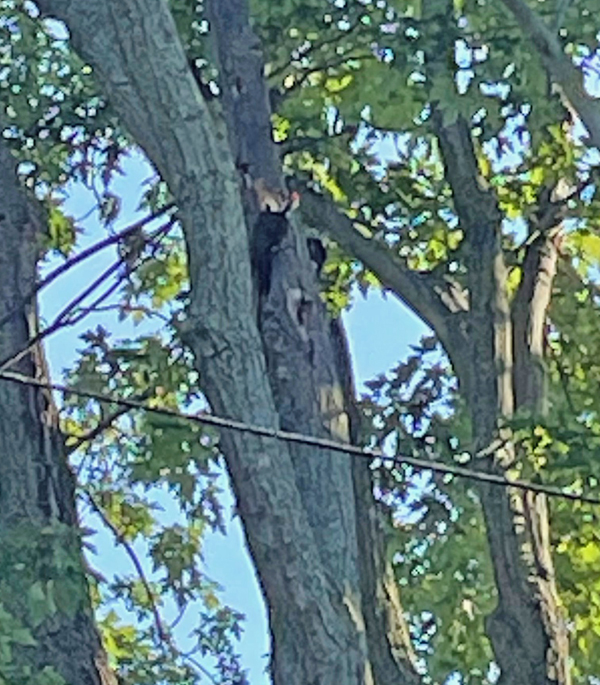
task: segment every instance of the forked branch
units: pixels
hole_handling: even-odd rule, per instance
[[[573,64],[570,58],[565,54],[562,46],[556,34],[548,27],[540,16],[528,6],[524,0],[502,0],[505,6],[512,12],[522,29],[527,41],[533,44],[541,58],[551,78],[560,89],[567,102],[566,104],[575,110],[588,132],[591,145],[600,148],[600,104],[589,96],[584,87],[582,74]]]

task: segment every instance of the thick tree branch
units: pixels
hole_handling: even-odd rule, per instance
[[[513,14],[521,27],[528,42],[533,44],[540,56],[551,78],[560,89],[570,105],[577,113],[588,132],[590,144],[600,149],[600,102],[596,99],[591,98],[584,87],[582,74],[573,64],[570,58],[566,55],[558,38],[537,13],[529,7],[525,0],[501,0],[504,4]]]
[[[557,268],[558,249],[561,239],[564,219],[568,216],[567,201],[580,193],[584,185],[574,187],[563,178],[553,187],[542,187],[539,193],[538,209],[532,223],[530,235],[525,245],[525,255],[522,266],[522,278],[512,304],[515,408],[526,408],[537,414],[544,414],[547,408],[546,387],[546,371],[544,363],[546,318]]]
[[[328,235],[350,254],[357,257],[369,269],[376,275],[385,287],[390,289],[401,301],[435,331],[443,342],[450,342],[449,347],[456,341],[456,334],[459,330],[458,315],[468,312],[468,298],[461,288],[450,281],[440,280],[431,274],[419,273],[409,270],[404,262],[384,246],[360,233],[355,227],[351,219],[339,211],[331,201],[303,186],[300,210],[308,225],[314,226]]]
[[[491,433],[495,430],[495,413],[490,416],[490,408],[496,406],[504,416],[512,413],[512,357],[509,307],[505,290],[506,272],[500,241],[501,215],[494,195],[480,175],[469,127],[462,117],[450,125],[444,125],[441,115],[435,114],[435,124],[440,142],[447,178],[452,189],[455,208],[465,235],[464,243],[467,259],[470,299],[469,329],[468,333],[471,364],[477,359],[477,373],[473,374],[469,386],[476,423]],[[484,444],[476,446],[476,450],[484,448]]]
[[[556,273],[558,251],[556,245],[557,231],[542,232],[528,247],[522,268],[522,279],[512,305],[513,334],[514,344],[514,385],[516,409],[526,408],[538,414],[543,414],[547,408],[546,385],[546,373],[544,359],[546,317],[551,298],[553,281]]]
[[[551,299],[553,283],[557,268],[558,248],[562,235],[563,221],[567,215],[567,201],[579,193],[582,187],[574,187],[563,179],[553,187],[543,187],[539,192],[538,207],[526,245],[526,251],[522,266],[522,278],[512,304],[515,408],[525,408],[537,414],[544,414],[547,408],[546,385],[546,372],[544,360],[545,346],[545,328],[547,312]]]
[[[534,231],[535,237],[527,247],[526,254],[523,262],[521,282],[512,304],[515,409],[526,409],[542,415],[547,409],[546,371],[544,359],[546,317],[551,298],[558,257],[557,240],[560,236],[562,207],[560,200],[569,195],[570,189],[559,184],[553,191],[559,201],[555,201],[550,191],[544,192]],[[549,662],[548,674],[554,674],[558,683],[568,683],[570,679],[568,665],[569,644],[567,632],[559,613],[560,604],[554,579],[546,498],[528,493],[523,498],[523,511],[527,527],[531,532],[531,557],[538,574],[538,588],[542,618],[551,647],[547,653]]]

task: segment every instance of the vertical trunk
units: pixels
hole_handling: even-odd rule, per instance
[[[421,681],[417,668],[417,658],[412,645],[408,626],[400,600],[399,587],[385,549],[384,516],[374,499],[372,474],[369,461],[356,459],[352,462],[352,470],[357,527],[357,541],[360,552],[359,559],[360,585],[363,601],[369,656],[373,670],[374,682],[378,685],[396,685],[400,682],[409,685],[415,685]],[[354,399],[356,395],[353,379],[350,355],[344,330],[340,320],[332,320],[331,325],[331,335],[338,364],[338,372],[343,385],[350,425],[351,442],[358,445],[358,430],[360,419]]]
[[[512,308],[513,328],[514,379],[515,404],[517,409],[527,408],[535,414],[546,414],[547,408],[546,385],[544,355],[546,314],[550,301],[553,280],[556,272],[557,252],[553,236],[554,230],[541,233],[528,248],[522,269],[522,280],[514,300]]]
[[[467,249],[470,299],[470,349],[462,353],[474,371],[469,384],[469,400],[473,430],[473,451],[479,457],[482,470],[501,473],[515,462],[515,456],[509,433],[499,430],[500,419],[511,415],[515,405],[513,367],[513,332],[506,292],[506,278],[501,249],[501,217],[494,197],[479,174],[468,125],[462,120],[445,127],[438,118],[437,127],[448,178],[452,188],[455,206],[464,230]],[[547,685],[551,683],[569,684],[568,646],[557,604],[554,574],[547,533],[548,524],[545,500],[482,484],[479,488],[498,593],[498,605],[488,621],[488,631],[501,672],[501,682],[507,685]],[[523,296],[529,307],[537,307],[542,300],[530,293]]]
[[[333,436],[340,440],[348,440],[348,423],[342,390],[338,380],[324,308],[319,298],[311,264],[298,227],[292,220],[289,233],[274,256],[270,291],[261,301],[257,321],[267,364],[267,373],[280,425],[283,429],[318,436]],[[260,44],[250,25],[247,2],[240,0],[218,0],[207,5],[213,36],[214,51],[220,72],[223,107],[231,147],[235,152],[238,165],[253,179],[263,178],[273,188],[283,188],[281,163],[272,139],[270,110]],[[321,562],[338,595],[344,598],[352,612],[362,624],[354,512],[350,494],[352,487],[350,464],[337,454],[300,445],[289,445],[295,481],[310,528],[315,538]],[[280,640],[281,624],[271,625],[275,648]],[[247,206],[245,214],[252,220],[252,208]],[[290,664],[289,655],[282,654],[282,660]],[[278,611],[278,606],[269,606],[275,615]],[[265,571],[257,564],[259,576]]]
[[[292,424],[296,405],[291,401],[286,415],[277,411],[274,398],[311,375],[304,366],[300,372],[291,358],[288,374],[274,353],[269,358],[269,370],[276,364],[280,383],[274,390],[269,384],[266,361],[253,307],[246,223],[240,197],[239,180],[218,113],[212,113],[203,100],[189,70],[167,3],[161,0],[39,0],[40,9],[66,21],[76,48],[93,66],[116,112],[167,182],[177,204],[188,248],[192,289],[188,318],[182,333],[194,353],[203,388],[215,412],[246,422],[271,427]],[[222,442],[250,549],[258,569],[269,608],[273,638],[273,681],[279,685],[338,682],[342,685],[371,683],[356,575],[356,549],[352,503],[343,488],[350,479],[347,462],[338,456],[309,454],[304,471],[298,468],[299,457],[282,442],[223,432]],[[310,479],[312,488],[326,490],[330,497],[323,510],[308,509],[296,483],[302,478]],[[319,526],[310,527],[314,516],[330,534],[331,561],[322,547]],[[290,322],[285,324],[295,346],[301,334],[286,297]],[[328,388],[315,386],[325,396]]]
[[[395,576],[393,567],[386,555],[384,531],[384,514],[378,508],[373,496],[373,485],[368,462],[356,460],[353,465],[353,473],[357,526],[357,536],[360,553],[360,586],[363,598],[364,618],[367,629],[367,643],[376,685],[417,685],[421,680],[417,670],[417,658],[413,649],[408,626],[400,600],[399,586]]]
[[[512,306],[513,336],[515,410],[528,410],[533,416],[545,414],[548,408],[546,389],[547,383],[544,358],[546,318],[552,292],[552,286],[556,271],[558,253],[555,240],[561,229],[561,224],[550,221],[548,226],[538,226],[539,236],[529,245],[522,267],[522,278]],[[570,684],[568,633],[557,592],[550,544],[547,499],[543,494],[527,493],[521,496],[523,514],[526,526],[531,535],[531,544],[528,550],[529,562],[537,571],[536,582],[540,600],[540,608],[545,631],[549,643],[547,668],[549,680],[562,684]]]
[[[5,662],[6,650],[0,657],[0,680],[21,685],[44,673],[60,675],[68,685],[112,685],[117,682],[106,666],[106,659],[94,626],[84,571],[75,503],[74,482],[68,467],[51,396],[40,389],[0,382],[0,559],[0,607],[10,615],[10,631],[5,635],[0,625],[0,637],[3,644],[10,646],[10,658]],[[35,307],[25,298],[35,284],[38,253],[43,222],[32,199],[19,187],[15,172],[16,162],[4,144],[0,144],[0,228],[4,248],[0,252],[0,318],[16,311],[0,331],[0,359],[7,359],[25,348],[36,324]],[[15,368],[27,376],[46,377],[45,363],[40,348],[19,362]],[[29,631],[31,640],[24,640],[20,629]],[[23,307],[15,311],[17,302],[24,302]]]
[[[341,456],[295,445],[292,450],[296,482],[326,570],[337,579],[338,591],[343,594],[350,590],[365,623],[369,660],[374,682],[380,685],[418,682],[414,656],[391,565],[385,561],[381,515],[374,504],[370,471],[366,462],[351,463]],[[271,292],[261,308],[259,326],[268,363],[269,378],[282,427],[312,435],[323,435],[343,441],[352,440],[350,433],[354,398],[351,369],[341,321],[328,322],[315,282],[313,265],[309,262],[302,232],[294,226],[294,232],[275,257]],[[223,81],[224,107],[232,148],[237,151],[239,161],[253,178],[263,178],[276,185],[281,185],[281,165],[272,140],[269,103],[260,46],[250,26],[246,0],[213,0],[208,6],[211,25],[215,33],[215,54]],[[291,296],[301,299],[309,313],[305,326],[299,326]]]

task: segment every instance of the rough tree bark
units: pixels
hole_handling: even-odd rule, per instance
[[[371,475],[368,464],[359,461],[352,464],[335,454],[294,446],[291,450],[297,484],[327,572],[337,579],[339,593],[347,593],[349,588],[361,600],[367,638],[368,656],[374,681],[380,685],[418,682],[415,658],[391,566],[386,560],[381,527],[381,516],[373,500]],[[275,256],[271,293],[260,309],[259,327],[267,359],[268,373],[282,427],[310,434],[353,441],[352,426],[358,423],[353,411],[354,391],[342,321],[329,321],[319,297],[313,264],[309,260],[301,227],[294,224],[292,233]],[[247,0],[214,0],[207,4],[216,61],[219,67],[224,109],[231,145],[237,164],[252,178],[263,178],[275,187],[282,187],[281,163],[272,138],[270,106],[260,43],[251,29]],[[298,326],[297,305],[304,307],[305,324]],[[253,221],[251,199],[246,204],[246,215]]]
[[[186,336],[195,355],[203,386],[215,412],[251,423],[348,438],[343,376],[336,367],[334,346],[321,311],[300,231],[295,229],[274,262],[274,288],[257,323],[252,294],[246,229],[253,208],[242,202],[235,160],[274,184],[282,183],[279,164],[272,145],[252,151],[252,143],[268,135],[268,106],[261,76],[262,58],[247,24],[247,9],[227,0],[213,5],[215,26],[221,16],[232,23],[221,30],[236,37],[219,56],[224,78],[242,68],[243,76],[261,83],[246,94],[267,116],[248,121],[243,89],[224,98],[224,110],[207,108],[189,71],[166,3],[160,0],[39,0],[40,10],[64,20],[81,55],[90,62],[120,118],[169,185],[179,207],[188,247],[193,291]],[[251,551],[257,566],[269,608],[274,641],[273,677],[276,684],[412,682],[409,660],[398,648],[402,630],[394,627],[396,598],[389,594],[377,549],[366,563],[357,548],[375,533],[364,526],[370,512],[357,515],[342,495],[354,485],[348,467],[339,465],[340,457],[318,455],[268,440],[223,433],[222,440]],[[474,443],[481,469],[503,471],[515,461],[509,439],[497,448],[500,421],[522,402],[516,395],[512,367],[526,340],[527,354],[536,354],[537,335],[515,337],[506,293],[504,268],[499,241],[500,216],[492,193],[480,187],[469,129],[461,120],[451,127],[440,126],[439,135],[456,208],[467,239],[470,300],[450,283],[407,273],[400,263],[395,274],[389,259],[373,251],[373,241],[357,241],[351,228],[339,242],[359,242],[354,253],[377,272],[377,262],[386,266],[390,287],[439,332],[470,401],[474,430]],[[498,607],[488,626],[504,682],[513,685],[544,685],[569,683],[566,638],[558,611],[548,542],[545,500],[480,487],[499,595]],[[544,315],[546,282],[534,276],[537,292],[523,295],[531,322]],[[303,332],[293,316],[298,301],[289,291],[300,291],[314,313]],[[391,629],[393,634],[381,656],[368,637]],[[357,492],[364,495],[368,489],[363,478],[353,479]],[[232,121],[247,133],[232,136]],[[296,394],[296,382],[306,374],[308,379]],[[382,665],[396,662],[386,675]],[[248,61],[240,67],[239,49]]]
[[[468,256],[470,296],[450,280],[437,280],[434,274],[412,274],[403,262],[373,240],[362,235],[325,198],[308,194],[301,208],[312,219],[320,218],[322,229],[378,275],[382,282],[436,331],[450,357],[462,389],[470,405],[473,430],[473,454],[479,454],[479,469],[501,473],[514,464],[515,456],[508,430],[500,431],[503,419],[510,417],[514,410],[543,411],[545,382],[543,365],[544,327],[556,265],[556,241],[558,217],[548,213],[531,231],[540,235],[530,243],[524,262],[522,282],[510,307],[506,296],[506,272],[500,246],[501,216],[493,194],[479,174],[469,130],[464,120],[446,128],[438,118],[436,126],[457,213],[466,236],[465,252]],[[498,664],[502,670],[501,682],[513,685],[570,683],[567,630],[558,603],[549,538],[546,497],[526,495],[484,486],[479,487],[499,595],[498,606],[487,624]]]
[[[290,403],[286,413],[276,407],[292,397],[290,382],[300,380],[285,375],[279,350],[265,344],[266,360],[254,310],[244,210],[225,125],[216,107],[210,112],[192,78],[166,3],[161,0],[43,0],[38,3],[41,11],[66,21],[75,48],[90,62],[120,118],[167,182],[178,205],[189,253],[192,296],[184,335],[196,358],[203,388],[215,412],[247,422],[270,427],[309,426],[318,434],[323,431],[322,414],[314,408],[320,400],[332,411],[330,421],[335,424],[340,414],[339,405],[330,407],[328,397],[336,396],[335,377],[314,379],[306,391],[318,390],[321,394]],[[357,552],[354,514],[351,502],[344,501],[343,482],[351,488],[350,472],[339,467],[341,460],[327,455],[300,463],[303,454],[273,441],[223,432],[222,441],[251,552],[256,563],[269,609],[273,638],[273,682],[287,685],[338,682],[342,685],[373,682],[367,652],[356,563]],[[268,310],[273,305],[290,312],[288,293],[274,287],[273,299],[266,303],[262,325],[263,340],[276,340],[279,331],[267,332]],[[310,480],[324,508],[308,506],[297,485],[303,479]],[[282,373],[275,388],[270,386],[268,371]],[[285,262],[282,255],[274,271],[283,270]],[[331,485],[343,491],[331,498]],[[292,423],[297,409],[303,423]],[[321,349],[324,355],[331,354],[324,343]],[[285,251],[291,261],[295,251]],[[325,503],[325,490],[332,501]],[[315,336],[324,335],[317,326]]]
[[[510,307],[506,296],[506,273],[500,246],[501,216],[493,194],[480,176],[468,127],[463,120],[446,128],[438,118],[436,126],[457,213],[466,237],[465,253],[469,255],[469,295],[449,279],[438,280],[434,274],[412,274],[403,262],[375,241],[364,236],[324,198],[309,194],[301,207],[310,219],[320,218],[322,229],[376,273],[382,282],[438,334],[450,358],[471,411],[474,455],[479,453],[478,468],[501,473],[514,464],[515,456],[508,431],[499,432],[503,419],[510,417],[515,409],[543,412],[545,383],[543,362],[544,328],[556,266],[557,218],[545,216],[541,224],[532,228],[540,236],[531,242],[523,266],[522,283]],[[503,683],[521,685],[558,683],[569,685],[567,632],[558,602],[548,531],[548,518],[545,496],[527,496],[481,485],[480,490],[499,595],[498,605],[487,625]]]
[[[462,365],[473,369],[468,393],[473,435],[473,450],[481,469],[500,473],[514,465],[516,455],[508,433],[500,428],[502,419],[510,417],[514,410],[542,404],[543,383],[539,382],[539,367],[529,362],[541,351],[543,330],[556,258],[555,248],[544,239],[545,250],[535,241],[525,261],[521,288],[513,303],[517,326],[513,327],[506,289],[506,271],[501,249],[501,217],[494,194],[479,174],[469,127],[461,118],[455,124],[444,126],[440,120],[437,126],[447,177],[452,189],[455,207],[465,234],[470,298],[469,327],[469,348],[450,352],[454,359],[463,357]],[[567,685],[570,681],[566,629],[559,609],[549,539],[545,496],[506,491],[483,484],[479,487],[498,594],[498,605],[488,621],[488,631],[502,675],[501,682],[512,685]],[[516,384],[513,369],[513,353],[519,362],[519,374],[526,374]],[[515,391],[527,387],[527,393]]]
[[[0,387],[0,605],[16,622],[2,638],[5,647],[13,638],[11,662],[0,661],[0,680],[21,685],[46,672],[60,675],[68,685],[116,685],[116,680],[107,668],[106,661],[94,623],[85,576],[75,503],[74,481],[68,467],[63,442],[57,427],[57,414],[50,395],[38,389],[3,381]],[[0,254],[0,318],[9,317],[0,330],[0,359],[5,362],[26,348],[36,329],[37,319],[34,299],[30,296],[35,286],[41,237],[45,230],[44,218],[35,201],[21,189],[16,174],[16,161],[4,143],[0,143],[0,232],[4,246]],[[46,365],[39,346],[11,368],[29,376],[47,380]],[[35,641],[28,645],[17,636],[17,625],[29,630]],[[38,602],[37,611],[32,602],[35,596]]]

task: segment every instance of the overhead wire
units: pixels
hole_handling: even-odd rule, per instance
[[[206,413],[191,414],[163,407],[151,406],[145,402],[115,397],[101,393],[77,389],[61,384],[47,382],[15,372],[7,371],[7,367],[13,364],[29,351],[33,345],[54,331],[55,326],[51,326],[32,338],[27,346],[16,355],[0,362],[0,379],[23,384],[112,404],[128,409],[146,411],[202,424],[314,447],[369,459],[379,458],[387,463],[397,465],[406,464],[420,470],[427,470],[455,477],[464,478],[497,486],[508,487],[594,505],[600,505],[600,498],[566,490],[558,487],[519,479],[508,478],[503,475],[471,469],[460,465],[452,465],[407,455],[397,456],[388,455],[378,448],[361,447],[304,434],[259,426]],[[27,301],[63,273],[93,254],[131,235],[173,208],[172,204],[145,217],[114,235],[90,247],[52,272],[38,283],[32,291],[24,296],[23,301]],[[13,310],[0,319],[0,328],[15,314]],[[119,264],[109,267],[111,273]],[[81,438],[78,446],[87,441]],[[56,318],[62,324],[62,315]],[[157,232],[164,230],[164,225]]]
[[[89,399],[128,408],[134,410],[140,410],[210,426],[254,435],[346,454],[368,459],[378,458],[387,463],[398,465],[406,464],[423,471],[429,471],[503,487],[516,489],[587,504],[600,505],[600,497],[569,491],[555,486],[518,479],[514,479],[498,474],[480,471],[457,465],[452,465],[411,456],[392,456],[377,448],[360,447],[325,438],[321,438],[288,431],[249,424],[245,422],[206,413],[188,413],[164,407],[151,406],[146,402],[123,398],[119,398],[103,393],[79,389],[62,384],[46,382],[17,372],[0,371],[0,379],[46,390]]]

